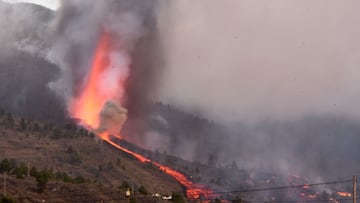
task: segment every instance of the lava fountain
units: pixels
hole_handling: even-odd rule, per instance
[[[129,68],[130,64],[128,55],[124,52],[118,50],[118,47],[114,47],[114,43],[112,43],[110,33],[104,32],[100,38],[97,46],[95,52],[91,69],[85,82],[82,90],[79,95],[72,100],[69,111],[71,116],[81,120],[81,124],[96,133],[102,139],[118,149],[133,156],[143,163],[150,162],[164,172],[174,178],[187,189],[186,194],[189,199],[198,199],[200,196],[209,197],[209,194],[213,194],[213,191],[206,189],[204,185],[195,184],[188,179],[185,175],[171,168],[152,161],[145,157],[129,150],[117,144],[110,139],[110,135],[116,135],[117,138],[121,127],[126,118],[127,110],[121,107],[120,103],[123,102],[125,92],[124,85],[129,74]],[[102,124],[109,116],[111,121],[115,120],[111,118],[117,117],[113,126],[120,126],[117,128],[110,127]],[[117,112],[117,116],[110,112],[106,109],[115,109]]]
[[[79,96],[73,99],[69,110],[72,117],[81,119],[84,124],[89,126],[94,129],[99,126],[99,114],[106,101],[111,100],[122,101],[124,96],[124,84],[128,76],[129,62],[127,54],[123,52],[117,52],[121,54],[112,54],[114,48],[110,40],[110,34],[104,31],[99,41],[95,52],[91,70],[87,78],[84,86]],[[117,56],[122,59],[123,62],[115,64],[113,63],[112,58]]]

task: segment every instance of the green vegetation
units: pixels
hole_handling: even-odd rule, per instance
[[[181,194],[173,192],[172,195],[172,199],[170,200],[171,202],[180,203],[185,203],[185,199],[184,198]]]
[[[22,117],[15,116],[12,114],[0,109],[0,124],[4,126],[7,129],[15,129],[22,132],[29,131],[33,134],[38,136],[40,140],[43,137],[48,136],[53,139],[70,138],[93,137],[96,136],[84,128],[80,127],[73,123],[61,124],[55,124],[52,122],[41,122],[34,120],[28,120]]]
[[[143,195],[148,195],[148,191],[146,189],[143,185],[141,185],[138,190],[139,193]]]
[[[50,174],[45,170],[41,170],[43,171],[39,172],[37,176],[35,177],[37,182],[37,186],[40,193],[43,192],[44,192],[45,189],[47,184],[50,177]]]
[[[131,189],[131,188],[128,182],[127,181],[123,181],[120,187],[119,188],[123,190],[130,189]]]
[[[12,173],[17,176],[16,177],[16,178],[21,179],[22,179],[26,176],[28,169],[28,168],[25,163],[21,163],[20,166],[16,167],[13,171]]]
[[[59,172],[55,173],[55,179],[58,180],[69,183],[74,183],[78,184],[85,183],[86,181],[86,179],[82,176],[78,176],[75,178],[73,178],[70,176],[65,172]]]
[[[35,178],[37,183],[37,188],[39,192],[43,192],[46,188],[46,186],[49,180],[53,179],[58,180],[69,183],[81,184],[86,182],[86,179],[82,176],[78,176],[75,178],[70,177],[66,172],[57,172],[54,174],[52,170],[44,169],[40,171],[39,172],[37,168],[33,166],[30,170],[29,173],[30,176]],[[16,178],[21,179],[25,178],[28,172],[28,168],[26,164],[21,162],[18,166],[15,159],[10,159],[6,158],[0,161],[0,172],[3,173],[5,172],[16,176]]]
[[[135,198],[136,197],[130,197],[129,202],[132,203],[136,203],[137,202]]]
[[[15,203],[15,201],[12,197],[6,196],[0,198],[0,203]]]
[[[11,172],[16,166],[16,161],[13,159],[8,159],[7,158],[3,159],[0,163],[0,172]]]
[[[86,181],[86,179],[82,176],[77,176],[74,181],[74,183],[80,184],[81,183],[85,183]]]
[[[4,112],[0,110],[0,124],[4,134],[10,138],[14,135],[18,136],[13,139],[9,139],[9,143],[4,143],[4,146],[8,146],[15,150],[19,146],[23,146],[25,155],[28,149],[40,156],[33,164],[29,156],[22,157],[22,153],[4,153],[5,156],[14,157],[18,157],[18,160],[8,158],[0,159],[0,173],[6,172],[9,177],[9,189],[15,186],[22,185],[20,180],[13,181],[15,178],[20,179],[27,179],[23,182],[30,183],[32,180],[32,184],[26,187],[21,187],[22,192],[29,189],[33,192],[36,191],[40,193],[54,191],[55,194],[61,190],[59,185],[63,185],[76,188],[82,186],[75,186],[59,182],[79,184],[84,183],[101,182],[106,178],[104,174],[109,171],[117,171],[117,169],[131,171],[134,167],[128,164],[127,159],[114,158],[97,162],[89,167],[87,155],[92,155],[92,151],[88,152],[87,148],[79,148],[74,144],[83,143],[88,144],[90,139],[79,140],[72,142],[67,139],[81,139],[84,137],[94,137],[95,135],[84,128],[69,124],[63,125],[50,122],[42,122],[17,116]],[[100,177],[98,180],[91,181],[83,176],[77,176],[83,170],[76,170],[62,171],[67,169],[69,165],[68,163],[81,164],[81,161],[85,163],[80,167],[87,167],[88,171],[95,173],[98,165],[99,171],[105,171]],[[140,202],[135,198],[138,194],[147,195],[151,194],[144,185],[135,183],[135,189],[131,192],[137,194],[129,200],[131,202]],[[59,139],[60,146],[47,155],[48,149],[54,139]],[[132,189],[131,184],[124,180],[119,188],[123,190]],[[173,202],[185,202],[183,194],[179,194],[179,198]],[[4,197],[0,202],[15,202],[10,198],[9,200]],[[150,168],[157,168],[149,161],[146,166]],[[50,159],[43,159],[42,156],[54,158],[46,164],[45,162]],[[68,164],[63,167],[56,164],[58,162]],[[45,166],[54,167],[55,170],[44,168]],[[32,164],[28,166],[27,160]],[[16,196],[17,202],[20,198]],[[131,178],[132,174],[126,177]],[[57,155],[53,156],[53,151]],[[34,164],[39,162],[39,166]],[[145,178],[143,182],[147,182]],[[26,143],[33,143],[28,145]]]
[[[57,172],[55,175],[55,179],[57,180],[61,180],[61,181],[69,183],[73,182],[73,179],[65,172]]]

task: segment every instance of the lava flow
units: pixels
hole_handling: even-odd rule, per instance
[[[187,197],[191,199],[199,199],[200,197],[201,196],[208,197],[213,194],[215,193],[201,185],[195,184],[188,180],[185,175],[175,170],[170,168],[171,167],[164,166],[156,162],[154,162],[147,158],[141,155],[131,151],[119,145],[111,140],[110,141],[110,137],[108,133],[103,133],[99,135],[102,139],[118,149],[130,154],[136,158],[140,161],[144,163],[151,163],[162,171],[176,179],[179,183],[187,188]]]
[[[94,57],[93,64],[81,94],[73,99],[71,106],[69,110],[72,117],[80,119],[83,123],[81,124],[93,131],[102,139],[118,149],[134,156],[143,163],[150,162],[164,172],[174,178],[187,189],[186,194],[189,199],[198,199],[200,196],[209,197],[209,194],[213,194],[213,191],[206,189],[204,186],[192,183],[185,175],[175,170],[152,161],[149,159],[141,155],[131,151],[117,144],[110,139],[110,133],[108,129],[100,127],[102,120],[101,122],[100,114],[104,111],[103,108],[107,101],[121,101],[124,95],[124,84],[128,75],[129,63],[121,63],[121,67],[114,67],[110,57],[111,52],[119,51],[112,48],[111,37],[109,33],[104,33],[100,38]],[[118,74],[110,76],[111,81],[103,76],[109,72]],[[108,85],[103,89],[104,80],[111,83]],[[119,71],[115,71],[112,69],[122,69]]]
[[[347,192],[337,192],[338,195],[344,197],[352,197],[352,194]]]

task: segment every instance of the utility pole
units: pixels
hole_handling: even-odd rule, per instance
[[[353,203],[356,203],[357,201],[357,192],[356,194],[357,190],[357,178],[356,173],[353,177]]]

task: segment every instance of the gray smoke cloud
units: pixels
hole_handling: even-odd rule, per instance
[[[153,0],[137,0],[133,1],[117,0],[103,1],[71,0],[64,0],[57,14],[56,18],[54,34],[54,45],[49,57],[63,69],[61,79],[51,85],[53,89],[62,95],[66,102],[68,102],[81,91],[86,80],[90,69],[95,49],[101,35],[104,31],[110,33],[111,37],[111,43],[119,48],[113,51],[116,60],[112,60],[114,67],[124,67],[124,64],[130,64],[129,70],[123,70],[130,73],[130,77],[127,83],[127,94],[124,102],[126,107],[130,109],[138,104],[140,100],[147,100],[145,90],[152,86],[142,79],[143,72],[152,72],[152,65],[145,66],[146,60],[139,63],[135,58],[136,58],[138,44],[148,37],[156,27],[155,14],[157,6],[157,1]],[[138,82],[134,85],[134,80]]]
[[[254,121],[270,119],[293,119],[310,114],[343,114],[359,117],[360,113],[358,106],[360,100],[359,85],[360,45],[357,36],[360,30],[357,25],[359,2],[352,0],[344,2],[322,0],[314,2],[301,0],[294,2],[282,0],[268,1],[241,1],[231,0],[211,2],[185,0],[172,2],[170,21],[163,18],[161,36],[164,40],[166,57],[166,71],[162,80],[159,98],[168,103],[175,103],[191,112],[197,111],[214,119],[228,122],[237,121]]]
[[[304,0],[296,1],[277,0],[273,1],[245,1],[229,0],[212,2],[184,0],[174,2],[160,20],[160,34],[165,46],[166,69],[163,75],[157,97],[161,101],[225,124],[224,130],[205,129],[189,137],[184,134],[179,136],[179,145],[168,147],[167,151],[191,160],[199,159],[206,162],[206,155],[215,154],[220,163],[230,163],[233,159],[242,167],[276,171],[284,174],[297,173],[316,176],[340,177],[349,175],[360,168],[359,164],[354,163],[360,141],[356,136],[358,132],[360,94],[359,89],[360,42],[357,38],[360,30],[357,25],[359,2],[354,0],[340,2],[332,0],[308,1]],[[167,141],[171,136],[152,133],[148,136],[157,138],[159,144],[150,143],[160,149],[165,148],[161,141],[171,143]],[[168,134],[181,134],[181,127]]]
[[[104,105],[100,113],[100,124],[98,129],[96,129],[96,132],[99,133],[107,132],[113,135],[118,135],[123,126],[127,119],[127,113],[128,113],[127,109],[123,108],[117,101],[113,101],[109,100]]]
[[[23,3],[19,4],[11,4],[0,1],[0,25],[3,29],[0,32],[0,72],[0,108],[4,109],[9,112],[15,113],[24,117],[40,119],[62,120],[64,116],[64,107],[53,92],[47,86],[49,82],[55,80],[58,76],[58,67],[45,59],[50,47],[49,33],[51,32],[50,28],[55,14],[49,9],[36,5]],[[49,111],[44,111],[45,107]]]
[[[48,38],[49,34],[49,28],[51,24],[53,17],[53,13],[49,10],[38,6],[27,4],[10,4],[0,1],[0,25],[6,29],[0,32],[0,44],[2,47],[1,56],[5,57],[9,57],[9,55],[14,55],[14,51],[20,51],[29,53],[35,56],[45,57],[49,47],[49,42]]]

